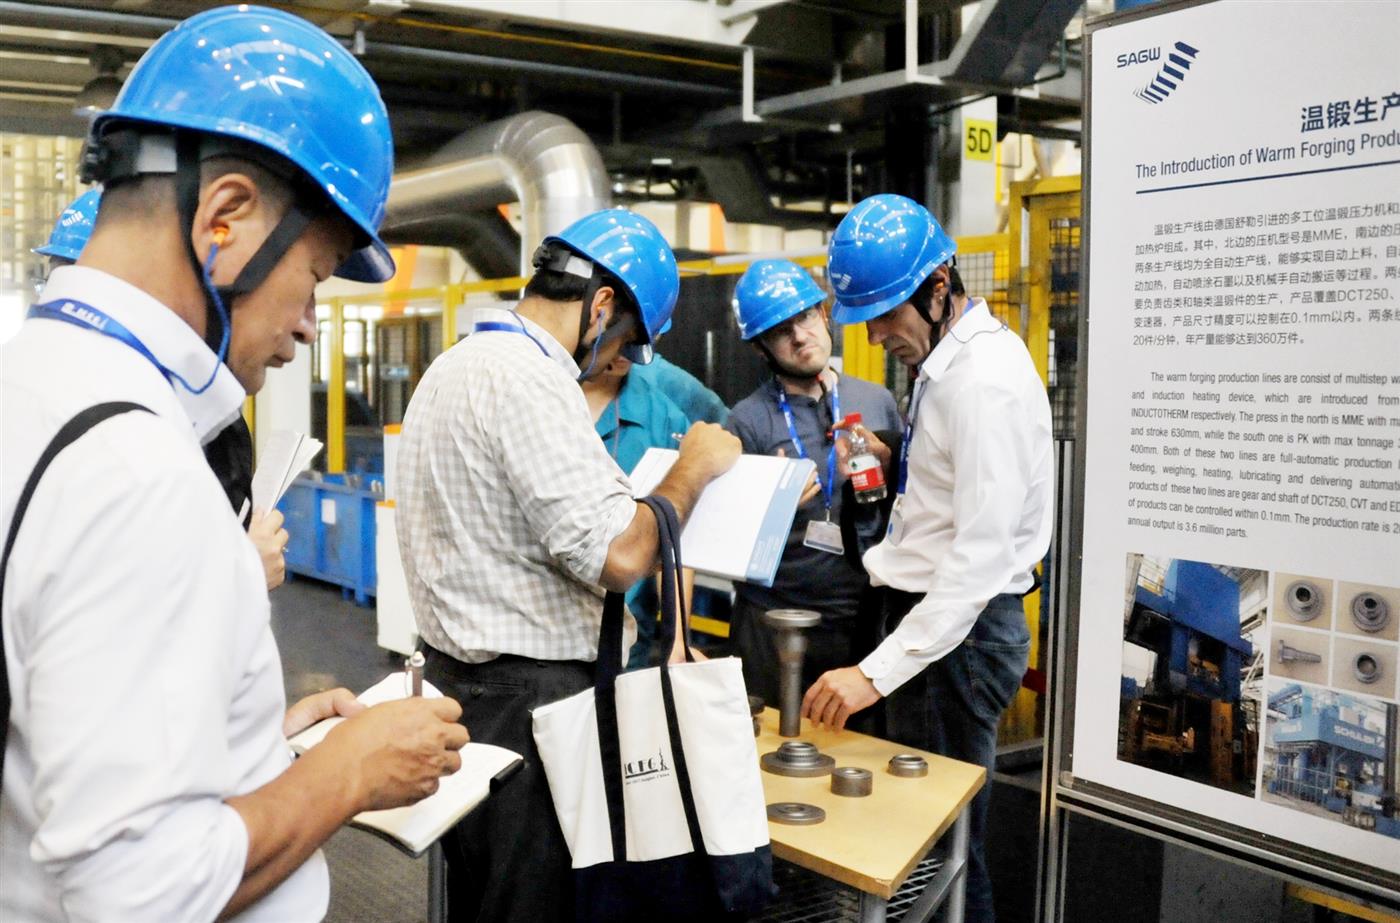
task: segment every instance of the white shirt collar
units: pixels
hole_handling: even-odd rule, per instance
[[[473,324],[487,322],[502,323],[517,327],[523,326],[530,335],[545,351],[549,358],[555,362],[568,373],[571,379],[577,379],[580,374],[580,369],[572,357],[557,340],[554,336],[538,324],[515,311],[493,308],[477,308],[472,315]]]
[[[195,331],[171,309],[144,291],[108,273],[88,267],[74,265],[57,268],[51,275],[39,299],[40,303],[71,300],[97,308],[127,328],[165,367],[197,388],[205,384],[218,359]],[[213,383],[200,394],[194,394],[175,381],[171,386],[180,405],[187,415],[201,444],[206,443],[236,418],[246,397],[244,390],[226,365],[218,363]]]
[[[921,366],[920,377],[936,382],[941,378],[964,346],[972,337],[982,333],[995,332],[1006,329],[1003,322],[991,315],[984,299],[973,298],[962,315],[942,338]]]

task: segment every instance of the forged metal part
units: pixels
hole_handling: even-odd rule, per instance
[[[780,802],[767,805],[767,816],[770,821],[790,825],[811,825],[823,822],[826,816],[824,809],[811,804],[796,802]]]
[[[1353,598],[1351,608],[1352,619],[1357,628],[1370,633],[1379,632],[1389,624],[1390,616],[1387,601],[1375,592],[1363,591]]]
[[[779,734],[783,737],[797,737],[800,732],[802,693],[802,668],[808,641],[805,630],[820,623],[820,614],[814,611],[798,609],[774,609],[764,612],[763,621],[772,632],[780,666],[780,721]]]
[[[899,754],[892,757],[889,761],[887,771],[892,775],[907,778],[925,777],[928,773],[928,764],[925,758],[916,754]]]
[[[1282,663],[1300,662],[1305,663],[1318,663],[1323,658],[1318,654],[1289,646],[1284,640],[1280,639],[1278,643],[1278,660]]]
[[[1321,611],[1322,594],[1313,582],[1306,580],[1298,580],[1289,584],[1285,591],[1285,606],[1288,613],[1295,621],[1308,622],[1316,618]]]
[[[849,797],[859,797],[871,795],[873,789],[873,775],[870,770],[856,767],[840,767],[832,770],[831,779],[831,790],[833,794]]]
[[[1362,652],[1357,654],[1353,662],[1353,674],[1357,681],[1364,684],[1372,684],[1384,677],[1384,669],[1380,660],[1370,652]]]
[[[760,761],[762,769],[777,775],[793,777],[813,777],[829,774],[834,767],[835,762],[834,758],[823,754],[811,743],[800,741],[788,741],[781,744],[778,750],[763,754]]]

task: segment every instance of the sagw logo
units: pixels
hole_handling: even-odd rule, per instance
[[[1163,102],[1185,79],[1199,51],[1183,42],[1176,42],[1167,55],[1167,61],[1163,63],[1151,81],[1140,89],[1134,91],[1134,95],[1154,105]],[[1140,60],[1157,60],[1157,54],[1150,57],[1144,56]]]

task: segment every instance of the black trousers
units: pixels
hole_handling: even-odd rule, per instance
[[[541,661],[506,655],[481,664],[469,664],[427,647],[425,676],[445,694],[457,700],[463,708],[462,720],[473,741],[503,746],[524,755],[524,766],[482,805],[461,821],[443,840],[447,870],[449,919],[455,923],[560,923],[573,920],[573,892],[569,853],[558,823],[544,770],[533,740],[531,710],[593,686],[595,664],[573,661]]]

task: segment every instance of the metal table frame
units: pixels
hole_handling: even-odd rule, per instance
[[[901,923],[924,923],[932,918],[935,912],[946,903],[945,923],[963,923],[970,824],[968,812],[970,805],[963,808],[945,838],[950,838],[948,853],[942,865],[914,902],[901,917]],[[860,891],[859,923],[885,923],[887,917],[888,901],[876,895]]]

